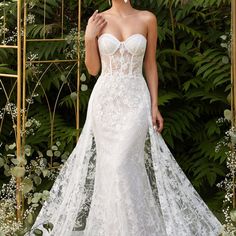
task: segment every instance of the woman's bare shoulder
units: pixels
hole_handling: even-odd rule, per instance
[[[101,14],[103,16],[109,15],[110,13],[110,9],[106,9],[108,10],[105,10],[98,13]]]
[[[156,15],[152,12],[147,10],[140,10],[140,13],[143,18],[145,18],[145,20],[150,21],[156,21],[157,19]]]

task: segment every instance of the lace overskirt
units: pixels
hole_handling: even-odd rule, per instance
[[[36,228],[43,230],[44,235],[59,236],[164,236],[216,236],[220,234],[222,225],[209,209],[192,185],[172,155],[160,133],[156,133],[152,125],[150,99],[148,88],[142,76],[122,78],[122,84],[119,77],[109,78],[105,76],[100,76],[94,88],[89,101],[86,121],[77,144],[62,168],[50,191],[50,197],[44,204],[34,224],[30,233],[25,235],[35,235],[31,232]],[[51,222],[54,226],[51,232],[43,228],[42,223]]]

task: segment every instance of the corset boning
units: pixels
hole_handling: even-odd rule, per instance
[[[145,37],[140,34],[136,34],[132,35],[124,41],[120,41],[110,34],[102,34],[99,38],[98,42],[101,59],[101,63],[102,69],[101,76],[113,76],[117,77],[136,76],[142,76],[142,68],[144,55],[146,47],[146,41]]]

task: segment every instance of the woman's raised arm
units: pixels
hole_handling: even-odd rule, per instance
[[[90,74],[95,76],[99,73],[101,65],[99,52],[98,49],[97,36],[107,23],[103,16],[96,10],[90,18],[89,18],[85,33],[85,64],[89,73]]]

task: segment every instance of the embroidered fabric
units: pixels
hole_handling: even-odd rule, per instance
[[[122,42],[107,32],[99,37],[98,42],[102,65],[102,72],[95,85],[89,101],[86,121],[77,144],[62,168],[50,191],[50,197],[45,202],[31,230],[27,235],[32,235],[35,228],[41,229],[45,235],[58,236],[163,236],[216,236],[220,234],[222,225],[206,205],[192,185],[174,158],[161,135],[153,129],[151,115],[151,103],[149,91],[142,73],[142,65],[147,42],[146,38],[140,34],[134,34]],[[55,226],[49,233],[42,225],[47,222],[51,222]]]

